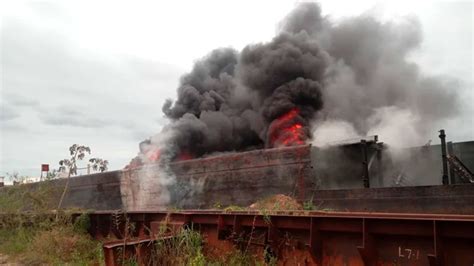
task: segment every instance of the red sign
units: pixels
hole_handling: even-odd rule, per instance
[[[48,172],[49,170],[49,164],[42,164],[41,166],[41,170],[44,172]]]

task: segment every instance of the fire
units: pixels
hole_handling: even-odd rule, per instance
[[[287,146],[300,145],[304,144],[307,137],[302,123],[298,122],[299,110],[298,108],[294,108],[278,118],[272,122],[269,128],[268,133],[271,147]]]
[[[159,160],[161,156],[160,150],[158,149],[154,149],[153,151],[153,149],[149,151],[146,154],[146,156],[150,162],[155,162]]]
[[[177,161],[185,160],[189,160],[194,158],[194,156],[190,153],[187,151],[181,151],[181,152],[176,158]]]
[[[148,162],[154,163],[159,161],[161,157],[161,153],[159,149],[152,149],[145,153],[145,154],[148,160]],[[189,152],[185,150],[186,151],[181,151],[175,158],[174,160],[178,161],[185,160],[189,160],[194,158],[194,156]]]
[[[158,162],[161,156],[160,150],[156,148],[157,149],[151,149],[144,153],[145,157],[146,157],[145,161],[139,157],[138,156],[132,159],[129,164],[125,166],[124,170],[128,170],[140,167],[148,163],[153,163]]]

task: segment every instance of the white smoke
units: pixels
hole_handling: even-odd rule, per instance
[[[334,143],[339,141],[356,138],[361,138],[357,132],[354,128],[352,124],[348,122],[340,120],[326,120],[316,124],[316,125],[313,129],[313,140],[312,145],[319,147],[323,147]]]
[[[126,210],[130,211],[134,210],[157,209],[166,209],[172,201],[172,197],[170,188],[176,183],[176,177],[170,167],[171,158],[169,153],[164,154],[160,154],[160,159],[159,163],[151,164],[146,164],[139,168],[132,171],[126,170],[123,173],[121,188],[122,200]],[[167,134],[158,134],[152,137],[150,143],[144,144],[143,149],[145,153],[140,154],[142,160],[148,162],[152,160],[147,156],[152,156],[165,149],[169,144],[170,137],[172,136],[172,132],[167,132]]]
[[[420,119],[421,118],[408,109],[404,109],[394,106],[387,107],[382,107],[375,110],[373,115],[368,118],[368,124],[370,125],[368,135],[378,135],[380,140],[388,144],[393,147],[410,147],[423,145],[428,140],[423,139],[418,128],[419,123],[421,123]]]
[[[381,141],[392,147],[400,148],[405,147],[419,146],[426,143],[428,139],[424,139],[420,133],[418,126],[420,122],[420,117],[408,109],[403,109],[396,106],[379,107],[373,110],[373,114],[367,118],[365,122],[369,129],[366,135],[359,134],[351,122],[342,120],[328,120],[316,122],[313,128],[313,139],[312,143],[314,146],[321,147],[343,141],[348,140],[354,140],[361,139],[367,136],[372,136],[377,135]]]

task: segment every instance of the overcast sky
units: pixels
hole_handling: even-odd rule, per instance
[[[98,1],[1,1],[1,52],[0,175],[16,171],[23,175],[38,176],[41,163],[48,163],[56,169],[59,160],[67,157],[69,145],[76,143],[90,146],[94,155],[110,160],[110,169],[120,169],[136,155],[140,141],[158,132],[166,121],[160,111],[165,98],[174,98],[179,77],[191,69],[193,62],[217,47],[231,47],[241,50],[246,44],[269,41],[276,33],[278,22],[296,5],[295,1]],[[422,25],[423,44],[413,57],[425,73],[447,76],[458,79],[463,97],[463,115],[444,125],[450,139],[457,141],[474,140],[473,50],[473,2],[469,1],[400,1],[386,2],[364,1],[320,1],[323,13],[336,23],[339,18],[369,13],[382,20],[395,20],[405,15],[417,16]],[[438,142],[434,131],[433,142]]]

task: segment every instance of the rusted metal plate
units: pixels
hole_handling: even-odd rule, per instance
[[[135,212],[123,214],[123,218],[131,223],[141,223],[152,228],[158,226],[167,225],[171,232],[176,232],[177,228],[188,225],[201,232],[205,239],[204,251],[211,256],[217,256],[231,252],[236,249],[244,249],[263,259],[264,250],[270,250],[278,259],[280,265],[445,265],[474,265],[474,215],[403,214],[399,213],[300,212],[263,214],[256,212],[229,212],[198,210],[200,211],[170,212]],[[96,212],[92,214],[91,234],[99,238],[107,231],[109,235],[122,236],[127,234],[114,233],[114,214],[107,212]],[[135,240],[139,245],[138,249],[145,258],[144,246],[139,239],[153,239],[153,229],[138,237],[139,233],[130,233],[130,239],[125,240],[124,251]],[[106,256],[109,266],[117,261]],[[119,247],[120,239],[114,245],[114,249]]]
[[[291,194],[302,201],[307,197],[305,191],[313,187],[311,171],[311,145],[302,145],[304,146],[289,147],[251,151],[247,152],[224,154],[220,156],[171,163],[170,167],[176,176],[177,184],[170,189],[172,197],[171,204],[181,208],[209,208],[219,203],[224,206],[233,205],[250,205],[256,200],[256,196],[260,198],[276,194]]]
[[[173,174],[161,180],[159,165],[121,171],[108,172],[71,178],[70,185],[63,204],[65,208],[70,207],[99,210],[103,209],[150,210],[166,209],[172,207],[183,209],[208,209],[217,205],[226,206],[233,205],[245,207],[274,194],[284,194],[305,202],[313,201],[313,205],[318,209],[337,211],[365,211],[388,212],[427,213],[474,214],[474,184],[462,185],[402,187],[362,188],[362,179],[359,144],[321,149],[307,145],[233,153],[222,154],[206,158],[174,162],[169,165],[169,169]],[[370,185],[384,186],[384,183],[376,182],[380,170],[375,162],[370,172]],[[65,179],[48,182],[58,188],[51,196],[59,199]],[[429,173],[419,173],[416,179],[438,178],[440,175],[433,176]],[[35,189],[39,184],[24,185],[25,189]],[[1,193],[9,188],[0,188]],[[51,210],[57,206],[51,205]]]
[[[365,212],[388,212],[421,213],[470,214],[474,214],[474,184],[464,184],[462,185],[426,186],[359,189],[321,190],[317,190],[309,192],[312,197],[313,205],[320,209],[324,209],[336,211]]]
[[[173,162],[166,166],[157,164],[124,171],[121,180],[121,192],[124,208],[130,210],[165,209],[170,206],[182,209],[201,208],[211,208],[217,204],[225,206],[234,205],[247,206],[262,198],[277,194],[283,194],[290,195],[302,201],[308,197],[307,191],[314,189],[314,177],[311,166],[311,145],[306,145],[273,149],[256,150],[238,153],[230,153],[204,158]]]

